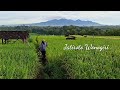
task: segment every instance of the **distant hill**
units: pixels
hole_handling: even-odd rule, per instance
[[[54,20],[50,20],[45,22],[36,23],[30,24],[29,25],[35,26],[33,25],[38,26],[67,26],[71,25],[80,26],[103,26],[100,24],[95,22],[89,21],[76,20],[66,19],[58,19],[60,20],[56,19],[52,19]]]

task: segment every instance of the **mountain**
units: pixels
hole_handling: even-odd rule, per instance
[[[29,24],[30,25],[35,26],[33,25],[38,26],[67,26],[71,25],[80,26],[103,26],[100,24],[95,22],[89,21],[76,20],[66,19],[58,19],[60,20],[56,19],[54,19],[49,21],[37,23]]]

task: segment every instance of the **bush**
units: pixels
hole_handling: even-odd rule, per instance
[[[29,37],[28,42],[32,43],[30,42],[33,42],[33,40],[34,39],[30,38]]]

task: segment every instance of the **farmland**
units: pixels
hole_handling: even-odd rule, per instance
[[[28,45],[23,44],[22,41],[18,41],[15,43],[11,43],[4,45],[0,44],[0,78],[3,79],[31,79],[36,78],[37,72],[38,74],[38,69],[42,68],[41,67],[39,63],[38,62],[38,58],[33,44],[30,44],[30,46]]]
[[[27,44],[23,44],[22,41],[18,41],[14,43],[10,43],[5,45],[0,44],[0,78],[7,79],[15,79],[13,78],[22,79],[28,79],[35,78],[41,69],[42,70],[44,71],[44,78],[47,79],[119,79],[120,77],[120,56],[119,58],[120,52],[120,46],[119,48],[120,42],[120,37],[118,36],[91,36],[85,37],[81,36],[77,36],[76,40],[66,40],[64,36],[60,36],[46,35],[48,36],[41,35],[31,34],[29,41],[29,45]],[[36,39],[37,36],[38,42],[37,44],[39,44],[43,38],[44,39],[46,40],[48,44],[47,51],[47,57],[48,61],[47,65],[43,67],[41,63],[39,62],[38,58],[34,44],[36,44]],[[98,46],[109,45],[109,49],[100,51],[98,50],[84,50],[86,49],[80,50],[62,50],[65,46],[65,44],[78,46],[79,45],[83,46],[86,44],[90,45],[91,44],[95,45],[93,46]]]
[[[120,78],[120,64],[119,60],[120,60],[119,56],[120,52],[120,46],[119,48],[120,41],[119,39],[120,37],[116,37],[108,36],[110,37],[102,36],[95,36],[97,37],[88,36],[87,38],[79,36],[78,35],[76,40],[65,40],[65,37],[63,36],[39,36],[39,42],[43,39],[45,39],[48,43],[47,53],[47,57],[49,62],[45,67],[46,78],[59,79],[63,78],[64,79],[102,79],[100,78],[105,79],[113,78],[111,79]],[[109,45],[109,49],[100,51],[98,50],[63,50],[63,47],[65,47],[65,44],[72,45],[72,44],[77,46],[78,45],[91,44],[95,45],[96,46]],[[116,39],[113,38],[118,38]],[[34,37],[33,38],[34,40]]]

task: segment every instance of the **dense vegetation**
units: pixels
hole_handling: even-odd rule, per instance
[[[72,25],[70,26],[54,27],[49,26],[45,27],[35,26],[26,26],[22,25],[24,26],[17,26],[13,27],[3,26],[0,27],[0,31],[3,31],[8,30],[6,31],[15,30],[19,31],[24,30],[26,30],[32,33],[37,33],[43,35],[67,35],[65,34],[69,35],[67,34],[74,35],[92,35],[107,36],[119,36],[120,34],[120,26],[96,26],[92,27],[94,26],[89,27],[85,27],[73,26]]]
[[[41,71],[42,66],[39,62],[39,61],[34,45],[31,43],[27,45],[28,44],[23,44],[21,40],[19,41],[14,42],[16,43],[12,42],[11,43],[4,45],[6,44],[2,45],[0,42],[0,79],[32,79],[36,78],[39,72],[40,69]],[[1,43],[1,39],[0,41]]]
[[[38,38],[38,42],[41,42],[42,39],[44,39],[48,42],[47,53],[48,64],[44,67],[45,77],[45,78],[54,79],[119,79],[120,77],[120,57],[119,59],[120,52],[119,47],[120,41],[120,37],[114,37],[108,36],[110,37],[99,36],[95,36],[94,38],[90,36],[86,37],[80,36],[75,36],[78,38],[75,40],[66,40],[64,36],[41,36],[41,35],[36,38]],[[79,46],[77,45],[81,45],[83,46],[86,44],[93,44],[94,46],[98,46],[109,45],[109,49],[100,51],[101,50],[84,50],[64,50],[65,44]],[[32,39],[33,43],[35,41],[36,37],[37,36],[33,36]]]
[[[116,79],[120,79],[120,64],[119,59],[120,52],[119,48],[120,42],[120,36],[119,38],[120,32],[120,28],[119,26],[115,26],[89,27],[67,26],[59,27],[53,27],[47,26],[49,27],[28,26],[17,26],[13,27],[1,26],[0,29],[2,31],[14,31],[12,30],[19,31],[26,30],[32,33],[38,33],[36,34],[30,34],[30,36],[28,40],[29,41],[29,45],[25,44],[22,44],[21,41],[17,41],[14,43],[10,43],[6,45],[0,45],[0,74],[0,78],[5,79],[11,79],[15,78],[20,79],[27,79],[34,78],[38,75],[39,71],[44,71],[43,76],[42,75],[40,76],[45,78],[52,79],[69,79],[67,78],[76,79],[98,79],[105,78],[103,79],[109,78]],[[79,45],[92,44],[96,46],[98,46],[109,45],[109,50],[105,50],[101,51],[97,50],[62,50],[65,45],[65,44],[72,45]],[[37,55],[36,50],[42,39],[46,40],[48,44],[47,51],[47,55],[48,63],[47,65],[43,67],[39,61],[39,59]],[[68,35],[74,35],[76,34],[77,39],[75,40],[66,40],[64,36],[62,36],[67,34]],[[79,36],[81,35],[88,35],[87,37]],[[88,36],[90,35],[94,35],[94,37],[92,36]],[[59,36],[54,36],[56,35],[61,35]]]
[[[120,77],[120,64],[119,60],[120,50],[119,51],[120,37],[118,36],[108,36],[98,36],[92,37],[90,36],[86,37],[80,36],[78,35],[76,40],[66,40],[64,36],[47,36],[41,35],[31,34],[29,39],[29,43],[27,44],[23,44],[21,40],[17,41],[14,44],[12,40],[9,44],[3,45],[1,43],[0,48],[0,78],[5,79],[29,79],[36,78],[36,77],[40,71],[44,71],[42,75],[41,73],[40,76],[46,79],[95,79],[103,79],[101,78],[108,79],[119,79]],[[47,57],[48,61],[47,65],[43,67],[39,61],[35,48],[35,46],[38,46],[42,39],[46,40],[48,44],[47,51]],[[98,50],[62,50],[65,46],[65,44],[79,46],[77,45],[81,45],[83,46],[86,44],[93,44],[94,46],[98,46],[109,45],[109,49],[100,51]],[[36,43],[36,42],[36,37],[38,41],[38,43]]]

